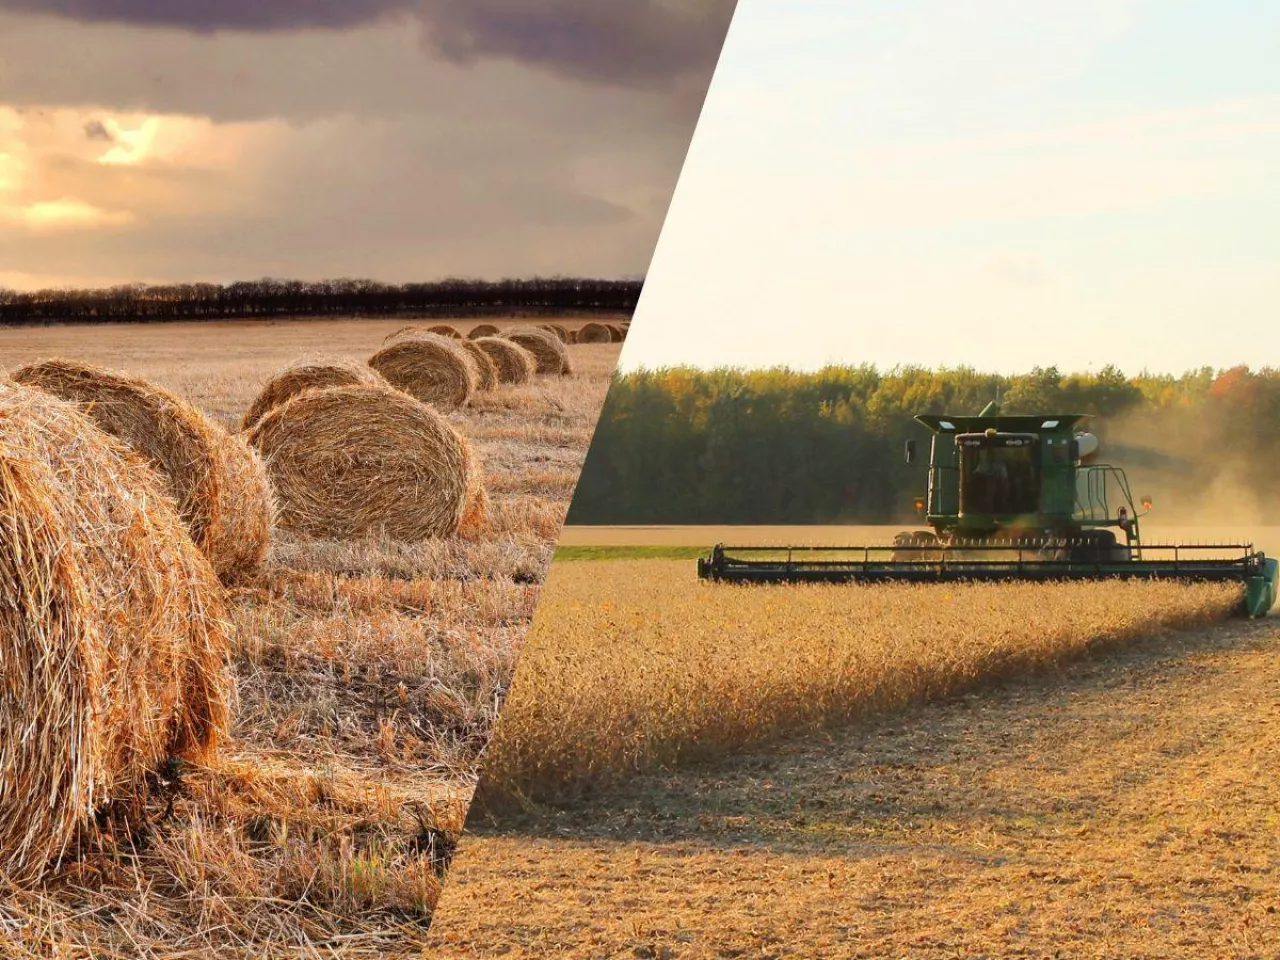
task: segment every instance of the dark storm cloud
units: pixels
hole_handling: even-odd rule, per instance
[[[114,142],[114,137],[100,120],[92,120],[85,124],[84,131],[86,138],[92,141],[101,141]]]
[[[407,0],[183,0],[179,3],[168,0],[0,0],[0,9],[49,14],[78,20],[179,28],[197,32],[220,30],[262,30],[308,28],[345,28],[369,22],[396,10],[407,10],[412,4]]]
[[[417,13],[429,47],[452,62],[467,63],[482,59],[507,59],[589,82],[634,86],[662,86],[691,74],[706,75],[714,65],[737,0],[693,0],[679,4],[654,0],[343,0],[191,0],[180,4],[161,0],[0,0],[0,8],[65,17],[78,20],[169,27],[194,32],[342,28],[368,23],[399,13]]]
[[[421,8],[431,43],[446,57],[464,62],[483,57],[501,57],[534,65],[589,81],[635,85],[660,85],[693,72],[709,72],[715,63],[737,0],[703,0],[674,7],[650,0],[545,0],[536,4],[523,0],[421,0]]]

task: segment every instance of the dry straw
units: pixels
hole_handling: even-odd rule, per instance
[[[575,343],[608,343],[614,341],[607,326],[602,323],[590,322],[578,329],[575,338]]]
[[[494,363],[497,369],[499,383],[511,385],[520,385],[529,382],[537,371],[537,358],[527,349],[507,339],[500,337],[484,337],[475,341],[477,347],[484,351]]]
[[[303,392],[268,413],[249,431],[249,439],[265,458],[280,501],[280,525],[317,538],[344,539],[379,536],[405,541],[455,535],[479,496],[478,464],[467,442],[438,411],[396,390],[361,385]]]
[[[486,488],[485,479],[480,459],[467,438],[461,437],[469,465],[463,512],[457,531],[458,535],[464,539],[477,540],[486,532],[492,509],[492,503]]]
[[[399,328],[384,338],[383,343],[386,344],[405,336],[419,335],[428,333],[451,339],[463,339],[462,334],[455,328],[449,325],[441,324],[428,327],[418,325],[410,325]]]
[[[369,365],[379,373],[395,388],[444,410],[451,410],[466,404],[477,389],[479,377],[475,362],[462,346],[451,339],[430,333],[414,333],[400,336],[384,347],[369,360]]]
[[[498,327],[491,324],[485,324],[481,323],[472,328],[468,334],[468,338],[472,340],[477,340],[483,337],[497,336],[500,332]]]
[[[536,360],[536,373],[551,375],[570,375],[572,370],[568,352],[562,342],[554,335],[542,330],[525,328],[514,328],[504,333],[504,337],[531,352]]]
[[[0,869],[8,880],[35,881],[109,801],[130,802],[145,798],[148,777],[172,756],[206,762],[225,733],[228,721],[227,618],[219,585],[208,562],[192,544],[157,475],[125,445],[103,433],[72,405],[14,383],[0,383],[0,654],[6,690],[0,708]]]
[[[145,380],[75,361],[54,359],[20,368],[12,379],[76,403],[104,430],[130,445],[159,471],[194,541],[224,580],[235,580],[260,567],[269,549],[274,510],[273,496],[264,465],[248,445],[177,396]]]
[[[623,326],[615,324],[606,324],[608,331],[613,342],[623,342],[626,338],[626,330]]]
[[[553,323],[545,323],[537,325],[536,329],[540,329],[553,334],[563,343],[568,344],[574,342],[572,333],[567,328],[562,325]]]
[[[366,364],[344,358],[308,357],[297,360],[281,370],[268,381],[242,420],[242,429],[249,429],[268,412],[304,390],[364,384],[387,386],[386,381],[374,370]]]
[[[484,392],[493,390],[499,382],[499,372],[496,364],[486,351],[473,340],[461,340],[458,345],[464,349],[470,356],[475,364],[477,373],[477,390]]]

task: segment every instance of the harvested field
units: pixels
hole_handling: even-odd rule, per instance
[[[771,956],[1262,956],[1280,928],[1270,876],[1277,855],[1273,767],[1280,758],[1280,741],[1272,734],[1279,634],[1274,620],[1219,622],[1231,603],[1221,587],[1170,584],[742,587],[699,583],[688,560],[556,562],[484,773],[485,816],[473,811],[429,943],[444,956]]]
[[[238,690],[229,743],[216,763],[168,769],[137,821],[88,835],[70,860],[38,886],[8,889],[1,900],[0,949],[7,956],[128,956],[337,957],[418,956],[474,781],[474,766],[504,693],[617,356],[617,347],[574,347],[579,376],[497,388],[447,416],[484,464],[490,503],[476,533],[411,542],[378,537],[349,540],[303,537],[278,529],[263,569],[230,592],[231,664]],[[13,367],[48,356],[72,357],[146,376],[234,430],[270,378],[295,359],[320,353],[362,363],[402,321],[163,324],[0,330],[0,349]],[[462,319],[453,324],[464,332],[478,324]]]
[[[1134,646],[956,698],[669,775],[635,776],[595,803],[491,826],[473,818],[459,848],[429,944],[439,956],[720,958],[727,957],[907,957],[936,960],[964,957],[1270,957],[1280,934],[1280,909],[1275,884],[1277,802],[1274,771],[1280,760],[1275,691],[1280,685],[1280,626],[1272,618],[1153,637]]]

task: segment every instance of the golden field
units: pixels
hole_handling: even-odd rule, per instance
[[[617,357],[618,345],[571,346],[575,374],[484,393],[448,419],[470,438],[480,456],[493,507],[480,537],[418,542],[307,540],[278,532],[265,570],[232,592],[238,698],[232,747],[213,768],[169,772],[145,826],[105,823],[85,837],[79,854],[39,889],[8,889],[0,900],[0,951],[6,956],[417,956],[473,789],[476,764],[505,692]],[[233,430],[266,379],[298,356],[319,353],[365,361],[404,320],[208,323],[0,329],[6,369],[53,356],[80,359],[145,377],[185,397]]]
[[[560,799],[588,793],[630,775],[726,754],[788,734],[803,733],[962,691],[984,682],[1054,665],[1084,653],[1165,629],[1186,627],[1226,617],[1239,591],[1228,586],[1130,582],[1107,584],[988,584],[859,586],[810,585],[769,587],[707,584],[696,580],[692,560],[609,560],[556,563],[544,591],[535,636],[528,646],[483,771],[486,798]]]
[[[1273,771],[1280,752],[1274,692],[1280,680],[1276,625],[1270,620],[1221,623],[1233,596],[1218,587],[1162,584],[740,587],[697,583],[690,560],[557,562],[484,770],[485,816],[471,816],[429,942],[446,956],[692,957],[1263,956],[1280,928],[1274,882],[1279,814]]]

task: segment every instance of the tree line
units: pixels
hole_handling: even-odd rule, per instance
[[[967,368],[932,370],[912,366],[883,372],[866,365],[804,373],[781,369],[756,370],[671,368],[615,376],[571,507],[570,524],[771,524],[916,522],[913,498],[924,493],[927,480],[924,463],[904,463],[904,441],[915,438],[926,462],[932,433],[912,420],[916,414],[975,414],[995,398],[1007,414],[1078,413],[1096,416],[1086,427],[1100,436],[1105,460],[1127,470],[1137,498],[1148,493],[1188,509],[1194,495],[1229,474],[1233,484],[1261,503],[1275,498],[1274,464],[1280,461],[1280,371],[1205,368],[1178,375],[1126,376],[1113,366],[1094,373],[1065,373],[1053,366],[1010,377]]]
[[[490,281],[466,279],[448,279],[434,282],[395,284],[356,279],[309,281],[266,279],[230,283],[128,284],[102,289],[53,289],[25,292],[0,289],[0,324],[127,322],[345,316],[489,316],[519,314],[632,314],[643,286],[643,280],[552,277]]]

